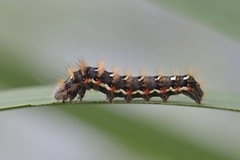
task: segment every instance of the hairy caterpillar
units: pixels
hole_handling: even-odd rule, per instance
[[[162,75],[151,76],[147,76],[145,72],[142,71],[139,76],[136,77],[132,76],[130,71],[126,69],[126,73],[123,76],[119,74],[119,69],[116,67],[114,67],[112,72],[105,71],[105,62],[100,60],[97,64],[97,67],[91,67],[87,65],[85,61],[82,58],[78,63],[79,70],[75,71],[73,68],[69,68],[70,77],[64,81],[59,81],[59,82],[54,92],[54,98],[63,102],[65,102],[68,98],[70,103],[78,94],[79,96],[78,98],[81,102],[87,90],[93,89],[101,92],[105,94],[107,101],[111,103],[115,97],[122,97],[128,102],[135,98],[142,98],[146,101],[148,101],[153,97],[160,97],[165,103],[171,95],[175,95],[182,94],[187,96],[194,100],[198,104],[200,104],[203,96],[204,95],[199,83],[195,80],[193,76],[189,74],[181,75],[166,76]]]

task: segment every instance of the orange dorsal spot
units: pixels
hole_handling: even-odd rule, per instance
[[[181,91],[180,90],[180,87],[175,87],[174,91],[177,92]]]
[[[96,85],[100,85],[101,84],[101,80],[96,80],[95,83]]]
[[[116,88],[115,86],[111,86],[110,89],[111,92],[113,92],[117,89]]]
[[[148,95],[150,92],[151,91],[147,88],[143,90],[143,94],[146,95]]]
[[[126,91],[126,95],[131,95],[132,94],[132,90],[131,89],[127,89]]]
[[[160,93],[166,93],[166,87],[162,87],[164,88],[160,88]]]
[[[87,78],[84,80],[84,83],[89,83],[90,80]]]
[[[187,86],[187,91],[190,91],[192,89],[191,86]]]

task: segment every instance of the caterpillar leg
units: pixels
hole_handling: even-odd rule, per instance
[[[78,98],[81,103],[82,101],[82,100],[86,92],[86,89],[84,88],[78,91],[79,98],[78,96]]]
[[[124,97],[126,102],[129,103],[131,102],[133,98],[129,95],[127,95]]]
[[[162,93],[159,94],[159,95],[163,102],[167,102],[167,101],[170,96],[170,95]]]
[[[114,98],[114,93],[110,91],[106,94],[106,100],[108,103],[112,103],[112,102]]]
[[[69,102],[71,103],[74,98],[78,95],[79,95],[78,100],[79,98],[81,103],[82,99],[84,96],[86,92],[86,88],[84,87],[83,83],[75,83],[77,84],[73,84],[72,86],[68,91],[69,99],[70,97]]]
[[[142,96],[145,101],[148,102],[150,101],[151,97],[150,95],[144,95]]]
[[[154,93],[152,95],[155,97],[160,97],[161,98],[163,102],[167,102],[168,98],[172,95],[170,92],[168,92],[164,89],[159,88],[161,89],[156,89]]]
[[[141,87],[141,91],[135,96],[140,96],[141,97],[147,102],[149,102],[153,95],[151,93],[149,88],[145,87]]]
[[[108,103],[112,103],[114,98],[115,97],[110,96],[112,97],[107,97],[106,100]]]

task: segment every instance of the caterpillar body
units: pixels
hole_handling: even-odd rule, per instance
[[[145,72],[141,71],[140,76],[132,76],[130,71],[127,69],[125,75],[120,75],[118,67],[114,67],[112,72],[105,71],[105,62],[100,60],[97,64],[97,67],[91,67],[87,65],[85,61],[82,58],[78,63],[79,70],[75,71],[75,70],[69,67],[69,72],[70,76],[64,81],[60,81],[57,86],[54,92],[54,97],[56,100],[64,102],[69,99],[70,103],[78,94],[79,96],[78,98],[81,102],[87,90],[93,89],[101,92],[106,95],[106,99],[110,104],[115,97],[120,97],[125,99],[129,103],[132,99],[137,98],[142,98],[146,101],[148,101],[153,97],[160,97],[164,103],[166,102],[170,96],[175,95],[182,94],[189,97],[193,100],[198,104],[200,104],[204,94],[201,88],[199,83],[195,80],[193,76],[189,74],[181,75],[165,76],[160,74],[155,76],[147,76]]]

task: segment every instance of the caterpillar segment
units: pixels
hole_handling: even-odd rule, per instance
[[[159,76],[154,80],[156,80],[157,86],[155,90],[155,91],[158,95],[159,96],[160,96],[164,103],[165,102],[166,102],[171,95],[173,95],[171,89],[171,84],[172,86],[170,76]]]
[[[123,88],[121,89],[124,96],[125,101],[128,103],[134,98],[136,98],[140,97],[140,95],[138,91],[140,90],[139,82],[138,81],[138,77],[134,77],[130,75],[126,75],[122,77],[123,79]]]
[[[109,77],[109,81],[110,82],[106,83],[106,87],[108,90],[109,91],[107,95],[107,101],[111,103],[112,103],[112,100],[116,97],[124,97],[125,95],[125,91],[123,90],[124,86],[124,76],[120,76],[119,73],[119,69],[118,67],[114,67],[113,70],[114,71],[110,74],[109,75],[110,79]]]
[[[152,97],[159,96],[157,92],[154,90],[158,87],[157,86],[156,76],[149,76],[143,75],[141,76],[140,76],[138,80],[139,82],[140,90],[138,91],[143,99],[146,101],[149,101]]]
[[[87,65],[85,61],[81,59],[78,63],[79,71],[74,71],[71,67],[69,70],[69,77],[64,81],[62,80],[57,83],[57,86],[54,92],[54,97],[56,100],[64,102],[69,99],[70,103],[78,94],[78,98],[81,102],[87,90],[93,89],[101,92],[106,95],[106,99],[110,104],[116,96],[117,97],[124,98],[127,103],[131,102],[132,99],[137,98],[142,98],[146,101],[148,101],[153,97],[160,97],[164,103],[170,98],[168,97],[175,95],[182,94],[192,99],[198,104],[200,104],[204,95],[199,83],[195,80],[193,76],[189,74],[181,75],[165,76],[161,74],[154,76],[147,76],[145,71],[141,71],[139,76],[132,76],[130,70],[128,69],[123,76],[119,74],[119,68],[115,66],[111,72],[106,71],[105,62],[100,60],[97,64],[97,67],[91,67]]]
[[[194,100],[197,104],[201,104],[202,98],[204,95],[204,93],[200,86],[200,85],[194,78],[194,77],[188,74],[184,76],[183,75],[183,79],[184,81],[181,93],[189,97]]]

